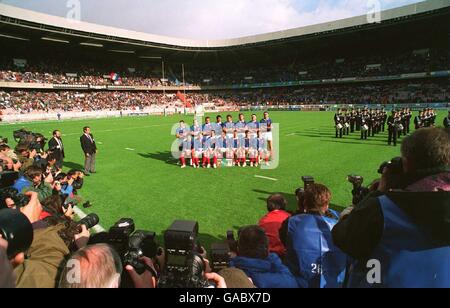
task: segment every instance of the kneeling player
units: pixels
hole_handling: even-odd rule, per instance
[[[193,160],[193,166],[194,168],[198,168],[200,167],[200,163],[199,160],[203,153],[203,136],[200,134],[194,139],[193,144],[192,154]]]
[[[266,166],[270,166],[269,165],[270,154],[271,152],[268,147],[268,141],[264,138],[263,137],[259,137],[258,140],[258,150],[260,158],[259,157],[260,162],[265,161]]]
[[[191,160],[191,165],[193,165],[192,158],[192,140],[190,136],[188,136],[182,143],[182,150],[180,156],[181,168],[186,168],[186,158],[190,158]]]
[[[248,156],[249,156],[250,163],[250,167],[258,167],[259,163],[258,146],[258,139],[255,134],[255,137],[251,138],[249,138]]]

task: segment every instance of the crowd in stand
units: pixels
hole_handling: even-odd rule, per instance
[[[421,103],[450,102],[450,86],[447,79],[441,82],[426,81],[406,83],[389,83],[356,85],[334,86],[330,85],[324,86],[236,91],[228,91],[201,93],[188,93],[185,98],[194,104],[211,104],[217,107],[226,106],[250,106],[267,105],[271,106],[286,105],[319,105],[342,104],[389,104],[406,103],[410,104]],[[88,111],[111,110],[134,110],[154,106],[176,107],[182,109],[185,105],[175,93],[167,94],[147,92],[114,91],[82,92],[74,91],[44,92],[19,90],[21,91],[0,91],[0,108],[5,113],[21,113],[57,111]]]
[[[186,66],[185,83],[189,85],[222,85],[296,81],[356,77],[388,76],[409,73],[420,73],[450,69],[450,52],[436,49],[417,53],[410,51],[405,53],[371,56],[352,57],[345,59],[316,58],[312,60],[305,61],[297,60],[290,64],[253,68],[246,68],[236,69],[236,67],[208,69]],[[143,64],[143,68],[133,67],[132,71],[124,65],[110,67],[109,64],[101,64],[100,61],[90,63],[84,59],[78,63],[67,63],[62,60],[35,60],[20,69],[13,65],[13,59],[5,58],[0,61],[0,81],[35,83],[107,85],[117,84],[127,86],[170,86],[179,85],[184,81],[179,65],[168,66],[163,80],[161,68],[147,69]],[[117,79],[111,77],[111,73],[117,74]]]
[[[117,246],[99,241],[105,234],[90,235],[85,224],[81,226],[74,221],[70,205],[61,199],[61,188],[53,183],[52,177],[62,179],[65,192],[74,194],[67,189],[79,180],[73,178],[73,173],[55,175],[50,156],[37,160],[30,157],[20,160],[29,163],[21,177],[25,184],[20,190],[29,198],[26,204],[21,204],[2,193],[1,207],[8,208],[0,211],[0,231],[10,227],[4,217],[14,218],[33,234],[31,243],[17,243],[15,238],[0,239],[0,287],[52,287],[75,288],[91,287],[118,288],[125,279],[137,288],[152,288],[166,286],[196,286],[225,288],[319,288],[362,287],[450,287],[448,274],[450,267],[449,207],[450,189],[450,130],[442,128],[423,128],[404,139],[401,149],[401,159],[382,165],[382,178],[370,185],[361,201],[340,213],[329,208],[333,193],[325,185],[308,182],[304,189],[297,189],[297,212],[286,212],[287,202],[282,194],[270,195],[267,200],[267,213],[256,225],[241,227],[236,241],[229,239],[226,244],[229,248],[227,262],[223,255],[219,263],[224,269],[216,270],[217,263],[212,252],[208,253],[205,248],[192,248],[193,258],[184,258],[186,251],[176,256],[166,246],[153,255],[140,254],[140,263],[132,265],[117,250]],[[174,268],[185,266],[193,276],[174,275]],[[165,245],[171,245],[167,232]],[[76,276],[73,272],[74,264],[78,264]],[[16,149],[23,159],[24,151]],[[10,155],[7,147],[4,155]],[[136,268],[142,264],[141,272]],[[191,261],[196,265],[190,268]],[[355,188],[354,194],[360,194]],[[38,162],[45,159],[46,163]]]

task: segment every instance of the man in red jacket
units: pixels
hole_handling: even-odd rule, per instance
[[[281,227],[283,222],[291,216],[286,210],[287,202],[283,195],[279,194],[271,195],[267,200],[267,208],[269,213],[262,218],[259,222],[259,226],[264,230],[269,240],[269,248],[270,252],[275,253],[282,257],[286,254],[286,248],[282,243],[279,236],[279,231]]]

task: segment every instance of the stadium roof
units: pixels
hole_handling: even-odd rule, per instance
[[[259,35],[226,40],[210,40],[200,41],[161,36],[93,24],[45,14],[19,8],[0,3],[0,36],[6,25],[42,31],[51,35],[49,39],[65,41],[69,37],[85,38],[90,40],[87,44],[100,46],[102,42],[108,41],[166,49],[203,51],[236,48],[247,46],[262,46],[283,41],[315,35],[337,32],[347,29],[358,29],[366,27],[373,27],[379,25],[369,23],[366,15],[330,22],[293,29]],[[400,21],[422,15],[450,9],[450,0],[429,0],[418,3],[381,12],[381,24]]]

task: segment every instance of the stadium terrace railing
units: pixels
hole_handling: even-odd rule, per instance
[[[440,71],[403,74],[399,75],[368,77],[354,77],[340,78],[322,79],[298,81],[280,82],[273,82],[249,84],[222,85],[214,86],[137,86],[105,85],[69,84],[56,84],[34,83],[10,82],[0,81],[0,88],[9,89],[34,89],[38,90],[42,89],[69,90],[100,90],[123,91],[152,91],[159,92],[166,91],[170,92],[183,91],[221,90],[229,90],[252,89],[269,88],[322,85],[357,83],[364,83],[382,81],[395,81],[434,78],[446,78],[450,77],[450,70],[444,70]]]

